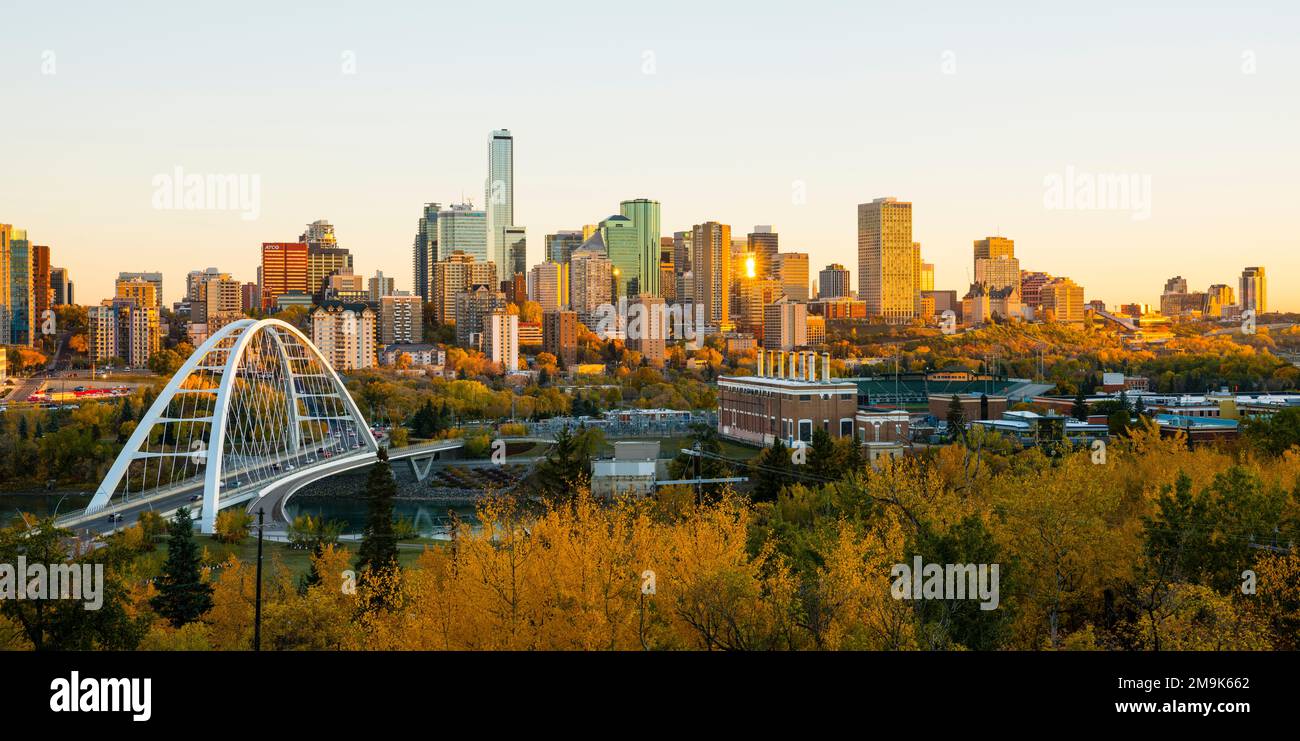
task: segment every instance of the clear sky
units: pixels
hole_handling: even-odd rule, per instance
[[[530,265],[541,259],[542,234],[601,220],[628,197],[660,200],[665,234],[713,218],[743,236],[753,224],[774,224],[783,250],[811,252],[812,274],[829,262],[843,262],[857,276],[855,204],[888,195],[914,203],[914,236],[936,269],[936,288],[964,289],[970,278],[972,240],[996,233],[1013,238],[1023,267],[1070,276],[1085,286],[1087,299],[1155,302],[1166,278],[1181,273],[1195,289],[1236,281],[1244,265],[1268,268],[1271,308],[1300,310],[1300,141],[1300,4],[1184,2],[1134,10],[1102,2],[1069,4],[1046,14],[1042,3],[692,2],[315,2],[295,11],[273,2],[18,3],[2,0],[1,27],[0,220],[25,229],[71,271],[80,304],[108,297],[118,270],[163,270],[168,303],[180,298],[185,272],[215,266],[252,281],[262,241],[293,241],[309,220],[329,219],[363,275],[379,269],[411,288],[411,243],[423,202],[482,201],[489,131],[508,127],[516,136],[516,222],[528,228]],[[154,177],[180,166],[188,173],[257,174],[261,188],[258,219],[244,221],[236,211],[155,210]],[[1149,218],[1140,199],[1115,209],[1047,208],[1048,182],[1073,170],[1076,189],[1109,174],[1150,178]]]

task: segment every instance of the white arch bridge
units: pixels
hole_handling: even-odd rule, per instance
[[[214,532],[218,509],[274,493],[273,514],[281,512],[283,499],[313,480],[374,463],[378,445],[362,415],[326,358],[298,329],[282,321],[244,319],[223,327],[197,349],[169,381],[131,435],[84,512],[59,519],[62,526],[72,527],[122,514],[124,519],[145,510],[165,512],[200,502],[199,528],[204,533]],[[440,452],[462,446],[459,439],[423,448],[403,448],[398,457],[438,457]]]

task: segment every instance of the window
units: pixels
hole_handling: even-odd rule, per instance
[[[811,442],[812,436],[812,420],[799,420],[799,440],[806,442]]]
[[[840,422],[840,435],[843,437],[849,437],[853,435],[853,421],[849,419],[842,419]]]

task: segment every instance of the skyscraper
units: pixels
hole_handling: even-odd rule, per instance
[[[933,263],[923,262],[921,264],[920,289],[923,292],[931,292],[935,290],[934,285],[934,273],[935,267]],[[1015,279],[1018,281],[1018,274]]]
[[[912,204],[890,197],[874,199],[871,203],[858,204],[859,298],[865,302],[868,317],[880,317],[890,323],[906,323],[917,316],[919,309],[919,262],[917,245],[912,242]]]
[[[450,208],[439,212],[437,220],[437,239],[438,261],[445,260],[456,252],[461,252],[481,262],[490,261],[487,243],[487,215],[485,211],[474,209],[473,204],[453,204]]]
[[[52,302],[54,306],[69,305],[74,303],[73,283],[70,278],[70,274],[67,268],[59,267],[51,267],[51,278]]]
[[[779,234],[773,231],[771,225],[755,225],[752,232],[747,237],[749,251],[755,255],[757,268],[761,277],[776,277],[777,265],[777,257],[779,250]]]
[[[643,248],[635,223],[628,217],[619,214],[611,216],[599,223],[599,236],[605,247],[607,257],[613,265],[618,296],[634,296],[640,293],[644,284],[642,253]],[[657,283],[658,268],[656,260],[654,272]]]
[[[786,296],[795,301],[807,301],[809,297],[809,254],[789,252],[777,254],[777,275]]]
[[[433,304],[433,319],[440,324],[455,322],[456,296],[460,293],[469,290],[474,286],[496,286],[496,269],[494,263],[476,260],[473,256],[462,253],[453,253],[445,260],[434,262],[429,289],[431,295],[424,297],[426,302]]]
[[[518,315],[509,313],[504,309],[497,309],[483,319],[483,352],[491,362],[500,364],[504,372],[514,373],[519,371],[519,332]]]
[[[1176,276],[1167,280],[1163,290],[1162,295],[1175,294],[1184,294],[1188,293],[1188,281],[1181,276]]]
[[[396,295],[390,293],[379,298],[379,331],[380,343],[385,346],[399,343],[408,344],[422,342],[422,298],[408,294]]]
[[[562,366],[568,366],[576,363],[577,353],[577,328],[578,318],[576,312],[567,310],[550,310],[543,313],[543,350],[555,356]]]
[[[560,231],[553,234],[545,235],[544,240],[545,255],[544,259],[554,263],[567,264],[571,253],[581,245],[584,240],[582,231],[578,230]]]
[[[30,345],[35,341],[32,326],[35,309],[34,295],[32,289],[32,251],[26,229],[16,229],[9,225],[0,225],[0,237],[5,243],[0,251],[0,257],[4,258],[5,269],[7,332],[7,344]]]
[[[720,332],[729,331],[733,328],[730,316],[729,303],[730,284],[732,279],[730,259],[731,247],[731,226],[711,221],[693,227],[692,234],[693,302],[702,306],[706,323]]]
[[[308,244],[300,243],[262,243],[262,253],[260,295],[263,309],[272,309],[276,307],[278,297],[286,293],[297,292],[310,294],[315,290],[309,286],[308,275]]]
[[[0,346],[11,344],[12,296],[11,273],[13,226],[8,224],[0,224]]]
[[[975,240],[973,246],[975,283],[983,285],[987,289],[994,291],[1013,287],[1016,298],[1020,296],[1021,273],[1018,259],[1014,255],[1014,241],[998,236],[991,236],[981,240]]]
[[[592,239],[585,242],[583,247],[573,252],[570,258],[570,297],[569,302],[571,309],[577,313],[578,320],[589,328],[596,327],[597,312],[600,306],[613,303],[613,266],[602,246],[596,242],[595,234]]]
[[[568,304],[568,288],[569,264],[548,261],[533,267],[530,274],[529,287],[530,298],[541,306],[543,311],[558,309]]]
[[[507,280],[518,274],[523,274],[527,272],[526,256],[526,234],[525,227],[519,226],[506,226],[499,230],[498,234],[502,241],[503,248],[499,250],[505,262],[498,265],[498,274],[501,280]]]
[[[654,200],[640,198],[620,202],[620,214],[631,219],[639,241],[639,294],[661,295],[659,269],[661,245],[660,203]]]
[[[850,295],[850,271],[841,264],[835,263],[829,265],[819,272],[818,287],[818,298],[831,298],[846,297]]]
[[[488,176],[485,188],[486,224],[488,253],[484,259],[490,259],[497,265],[499,282],[515,272],[508,267],[514,264],[508,254],[510,245],[503,230],[514,225],[513,158],[513,137],[507,129],[491,131],[489,141],[488,164]]]
[[[416,234],[413,241],[413,252],[412,263],[414,292],[423,297],[428,297],[433,263],[438,261],[439,255],[437,237],[437,220],[441,205],[437,202],[424,204],[422,214],[418,222]]]
[[[334,227],[326,220],[318,220],[307,225],[305,232],[299,237],[299,241],[308,245],[308,290],[323,301],[327,280],[333,273],[348,274],[353,270],[353,258],[349,250],[339,247],[334,231]]]
[[[33,296],[33,318],[32,323],[34,328],[40,327],[44,321],[45,312],[50,309],[52,302],[52,292],[50,280],[50,248],[45,245],[32,245],[32,273],[31,280]]]
[[[974,259],[995,259],[1001,257],[1014,257],[1014,241],[1000,236],[991,236],[984,239],[974,241]]]
[[[1240,284],[1239,298],[1242,310],[1252,310],[1259,314],[1267,312],[1267,281],[1264,267],[1258,266],[1244,268],[1240,278]]]
[[[1068,323],[1081,323],[1084,318],[1084,288],[1065,276],[1052,279],[1040,289],[1041,305],[1047,320]]]

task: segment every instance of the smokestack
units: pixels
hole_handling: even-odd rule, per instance
[[[780,350],[774,352],[775,353],[777,364],[776,368],[777,372],[775,377],[782,379],[785,377],[786,368],[785,367],[785,352]]]
[[[798,376],[797,369],[797,354],[791,350],[789,357],[790,363],[790,367],[789,371],[791,380],[797,380]]]
[[[831,378],[830,373],[830,355],[827,351],[822,354],[822,380],[829,383]]]
[[[756,354],[757,367],[756,374],[759,378],[764,376],[764,351],[760,348]]]
[[[811,351],[806,353],[805,365],[805,376],[807,381],[812,382],[816,381],[817,373],[816,353]]]

